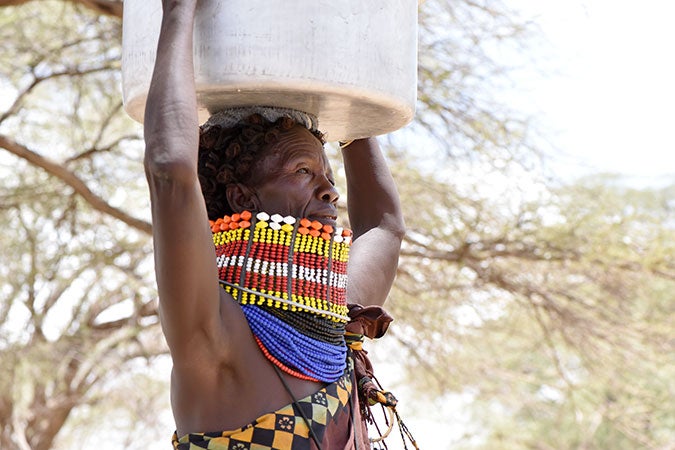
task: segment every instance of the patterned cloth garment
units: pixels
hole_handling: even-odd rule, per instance
[[[350,398],[352,391],[353,362],[350,357],[344,373],[337,381],[304,398],[275,411],[264,415],[242,428],[230,431],[188,434],[180,438],[174,433],[172,440],[175,450],[196,450],[200,449],[221,450],[306,450],[314,447],[311,443],[308,425],[303,417],[303,413],[309,422],[316,437],[322,442],[327,429],[340,415],[351,414]],[[302,407],[302,414],[298,409]]]

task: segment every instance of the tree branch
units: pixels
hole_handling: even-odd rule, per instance
[[[0,123],[4,122],[9,117],[16,114],[18,112],[22,105],[23,100],[29,95],[36,86],[43,82],[54,78],[63,77],[70,77],[83,76],[102,71],[110,70],[112,68],[104,66],[91,67],[93,68],[84,69],[70,68],[43,76],[36,76],[33,72],[34,79],[30,84],[20,91],[12,104],[0,117]]]
[[[15,155],[46,171],[48,173],[58,178],[69,186],[96,210],[113,217],[146,234],[150,235],[152,231],[152,227],[150,223],[133,217],[121,210],[112,206],[102,198],[91,191],[85,183],[72,172],[68,170],[59,164],[48,159],[20,144],[8,137],[0,135],[0,147],[4,148]]]

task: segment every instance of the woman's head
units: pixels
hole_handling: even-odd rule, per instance
[[[245,209],[292,215],[323,217],[322,221],[333,222],[337,193],[332,185],[332,173],[323,149],[323,138],[319,132],[311,132],[287,116],[272,122],[255,113],[235,126],[225,128],[217,125],[202,127],[200,139],[198,171],[209,218],[213,219]]]

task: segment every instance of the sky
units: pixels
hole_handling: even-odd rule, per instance
[[[645,0],[640,2],[623,0],[570,0],[563,2],[528,0],[512,0],[507,3],[538,25],[540,37],[532,42],[530,57],[536,58],[533,65],[525,64],[514,78],[514,94],[522,103],[523,109],[535,113],[547,139],[555,149],[557,163],[564,174],[573,176],[591,172],[615,172],[630,176],[649,184],[675,182],[675,135],[673,131],[675,96],[675,30],[671,23],[675,15],[675,2],[668,0]]]

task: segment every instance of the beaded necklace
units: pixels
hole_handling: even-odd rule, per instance
[[[351,231],[309,220],[261,212],[254,216],[249,210],[210,222],[215,248],[220,283],[240,304],[258,345],[265,356],[283,371],[299,378],[325,382],[335,382],[344,372],[346,365],[345,325],[348,321],[346,300],[347,268]]]

